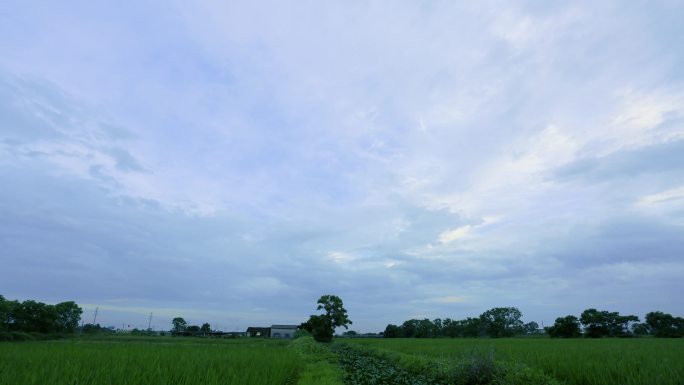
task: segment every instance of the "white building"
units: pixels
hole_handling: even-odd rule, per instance
[[[272,325],[270,333],[271,338],[293,338],[298,326],[296,325]]]

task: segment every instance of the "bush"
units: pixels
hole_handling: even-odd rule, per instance
[[[10,341],[15,342],[28,341],[32,341],[36,339],[34,336],[28,333],[22,332],[3,332],[1,333],[0,334],[0,341]]]

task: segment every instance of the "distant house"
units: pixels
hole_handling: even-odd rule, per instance
[[[220,333],[220,337],[225,338],[235,338],[246,337],[250,335],[246,332],[226,332],[224,333]]]
[[[271,328],[265,327],[248,327],[246,331],[247,334],[251,337],[270,337],[271,335]]]
[[[296,331],[298,327],[297,325],[272,325],[270,329],[271,331],[271,338],[293,338]]]

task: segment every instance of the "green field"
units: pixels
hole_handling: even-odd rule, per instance
[[[376,349],[400,352],[405,354],[439,360],[459,360],[474,350],[493,352],[496,359],[512,362],[521,362],[530,367],[540,369],[545,373],[569,385],[675,385],[684,384],[684,340],[680,339],[637,338],[631,339],[581,339],[516,338],[512,339],[355,339],[347,341]]]
[[[295,352],[287,347],[288,341],[256,340],[229,340],[157,337],[153,338],[129,338],[83,339],[42,342],[0,343],[0,385],[97,385],[116,384],[187,385],[222,384],[269,385],[294,383],[304,363]]]
[[[212,339],[157,337],[116,337],[11,343],[0,343],[0,385],[34,385],[172,384],[228,384],[309,385],[340,384],[344,373],[335,363],[336,355],[324,344],[316,344],[310,338],[291,341],[259,339]],[[384,353],[430,363],[461,362],[476,351],[492,354],[496,360],[514,364],[521,363],[569,385],[667,385],[684,384],[684,340],[647,338],[623,339],[581,339],[515,338],[511,339],[339,339],[335,344],[344,343],[369,349],[382,359]]]

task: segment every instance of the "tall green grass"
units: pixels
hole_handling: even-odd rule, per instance
[[[263,340],[218,340],[175,338],[158,338],[134,339],[83,339],[63,341],[12,343],[0,343],[0,385],[92,385],[138,385],[143,384],[194,385],[232,384],[267,385],[295,383],[303,364],[299,356],[286,346],[286,342]]]
[[[494,351],[495,358],[513,363],[519,362],[541,370],[545,373],[570,385],[684,385],[684,339],[674,339],[636,338],[634,339],[457,339],[358,339],[349,341],[375,348],[438,359],[459,359],[463,354],[476,349]]]

